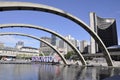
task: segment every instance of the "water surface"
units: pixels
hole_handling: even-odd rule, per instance
[[[58,65],[42,64],[0,64],[0,80],[100,80],[110,77],[117,75],[120,75],[120,68],[114,68],[98,67],[88,67],[74,66],[70,66]]]

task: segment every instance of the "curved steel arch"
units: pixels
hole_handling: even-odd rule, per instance
[[[68,64],[66,60],[55,47],[48,42],[44,40],[39,38],[32,35],[30,35],[22,33],[10,32],[3,32],[5,33],[0,33],[1,37],[3,35],[17,35],[29,37],[37,40],[42,42],[46,44],[54,50],[56,51],[56,52],[61,58],[64,63],[64,64]]]
[[[100,47],[103,52],[104,55],[107,62],[108,66],[113,66],[113,63],[110,55],[106,47],[100,38],[95,32],[90,29],[90,27],[81,20],[78,18],[62,10],[52,7],[44,5],[32,3],[24,2],[0,2],[0,11],[16,10],[31,10],[40,11],[47,12],[62,16],[70,20],[71,20],[82,27],[84,29],[93,37]]]
[[[42,27],[28,24],[0,24],[0,28],[4,28],[15,27],[20,27],[31,28],[45,31],[53,34],[57,36],[63,40],[68,44],[70,45],[70,48],[71,46],[73,50],[77,52],[77,53],[81,59],[80,59],[83,65],[86,65],[86,63],[82,55],[78,49],[71,43],[67,40],[61,35],[49,29]]]

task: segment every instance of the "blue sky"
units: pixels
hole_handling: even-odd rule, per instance
[[[90,37],[88,33],[83,29],[76,24],[69,20],[59,16],[52,14],[43,12],[31,11],[7,11],[5,12],[0,12],[0,24],[9,23],[22,23],[36,25],[48,28],[53,30],[65,36],[70,34],[72,36],[76,39],[79,40],[85,40],[89,41],[90,39]],[[18,1],[31,2],[35,3],[42,4],[54,7],[61,9],[77,17],[89,25],[89,14],[90,12],[94,12],[99,16],[105,18],[115,18],[117,23],[117,28],[118,32],[119,42],[120,43],[120,6],[119,4],[120,2],[119,0],[113,1],[114,0],[109,0],[109,2],[105,0],[91,0],[93,1],[85,0],[0,0],[3,1]],[[28,46],[35,47],[39,47],[39,41],[37,41],[33,39],[25,37],[17,36],[2,36],[0,40],[0,41],[5,43],[7,47],[8,46],[15,46],[15,43],[20,40],[24,41],[25,45]],[[50,34],[45,32],[32,29],[20,28],[8,28],[6,29],[1,29],[0,31],[3,32],[20,32],[28,34],[30,34],[34,35],[38,37],[45,36],[50,36]]]

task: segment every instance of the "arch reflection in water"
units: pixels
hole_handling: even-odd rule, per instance
[[[116,70],[120,71],[120,69],[114,68],[110,68],[94,67],[89,67],[75,66],[71,66],[55,65],[41,65],[40,69],[39,70],[39,80],[101,80],[106,78],[109,77],[116,75],[118,75],[120,72],[118,73],[115,72],[115,70]]]
[[[0,80],[100,80],[120,74],[120,68],[112,68],[96,67],[88,67],[74,66],[70,66],[58,65],[42,64],[1,64],[0,67]]]

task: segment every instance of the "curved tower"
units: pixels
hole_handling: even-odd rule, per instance
[[[97,33],[104,43],[106,47],[113,46],[114,45],[118,45],[117,31],[116,28],[116,20],[112,18],[101,18],[97,16]]]
[[[116,30],[116,20],[113,18],[103,18],[96,16],[96,14],[92,12],[90,14],[90,23],[91,29],[93,29],[98,35],[101,39],[105,45],[107,47],[115,45],[118,45],[117,28]],[[100,48],[98,46],[94,40],[95,39],[91,38],[91,53],[101,52]]]

